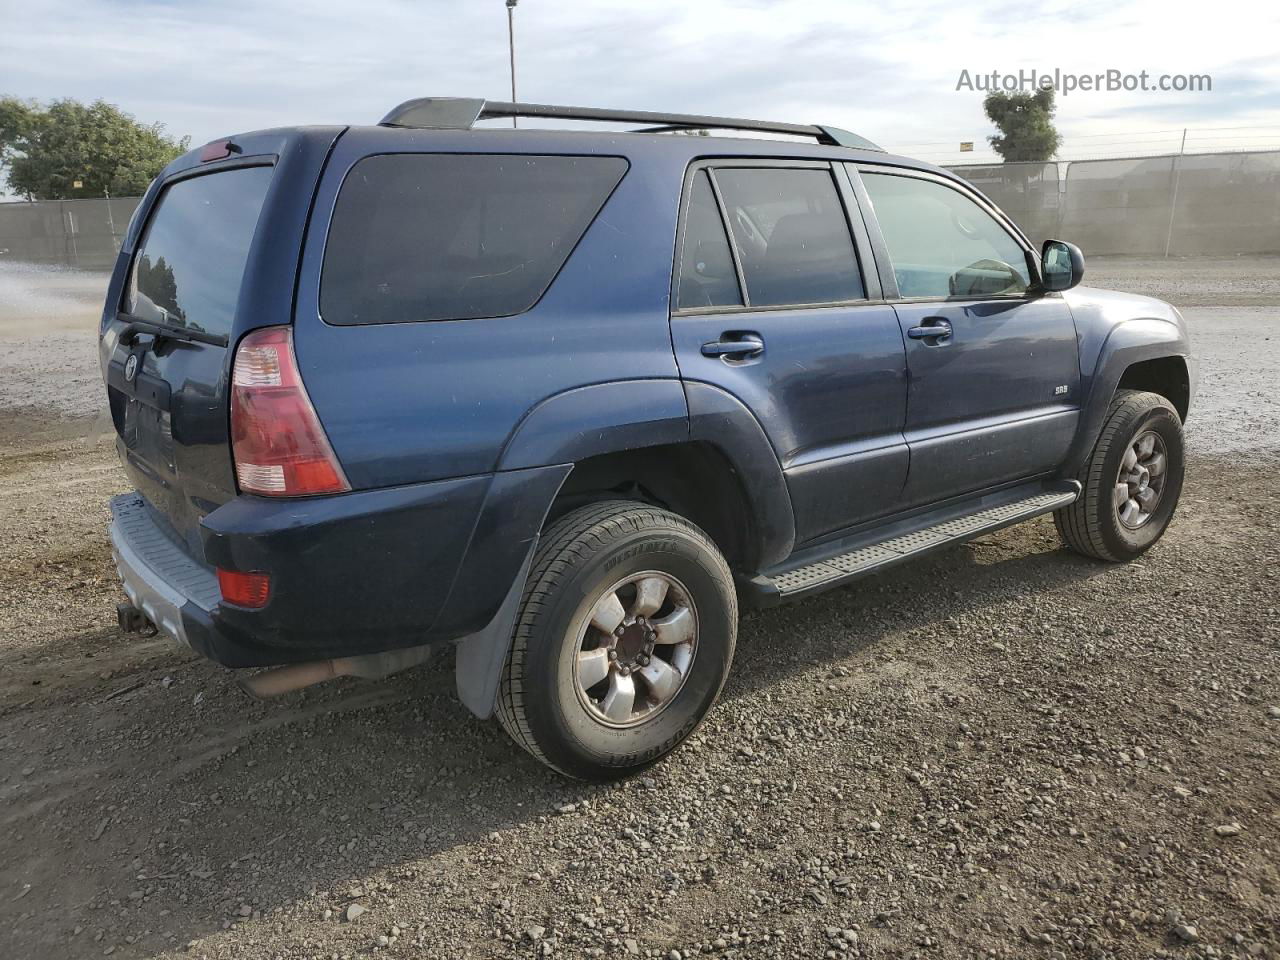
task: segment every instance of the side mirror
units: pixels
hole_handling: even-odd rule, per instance
[[[1043,289],[1050,292],[1065,291],[1078,285],[1084,277],[1084,259],[1081,250],[1073,244],[1063,241],[1050,239],[1045,241],[1042,248],[1041,271]]]

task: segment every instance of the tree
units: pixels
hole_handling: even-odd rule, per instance
[[[142,195],[151,180],[172,160],[188,148],[190,137],[175,140],[166,134],[163,124],[143,125],[117,107],[100,100],[88,105],[72,99],[55,100],[43,108],[38,102],[0,96],[0,166],[6,167],[9,190],[32,199],[64,199],[89,197]]]
[[[1061,138],[1053,125],[1052,118],[1055,111],[1053,88],[1042,88],[1033,93],[1007,93],[995,90],[986,96],[983,102],[984,112],[1000,131],[1001,135],[988,137],[991,146],[1006,162],[1023,161],[1046,161],[1053,157],[1061,143]]]

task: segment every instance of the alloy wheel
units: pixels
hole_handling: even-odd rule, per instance
[[[648,571],[630,575],[603,592],[595,601],[578,642],[573,665],[573,680],[580,702],[596,721],[612,727],[630,727],[649,720],[673,701],[686,681],[697,649],[698,617],[689,592],[679,580],[666,573]]]

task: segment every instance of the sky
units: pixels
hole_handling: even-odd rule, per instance
[[[596,0],[521,0],[515,12],[518,96],[521,100],[729,115],[833,125],[853,130],[893,150],[940,162],[990,158],[981,90],[956,90],[960,76],[1031,69],[1086,74],[1108,71],[1211,75],[1212,92],[1076,92],[1059,97],[1057,123],[1072,157],[1177,150],[1181,129],[1191,127],[1191,146],[1280,146],[1280,9],[1271,4],[1225,0],[1195,4],[1166,0],[1081,0],[849,2],[830,0],[648,0],[634,4]],[[399,101],[425,95],[510,98],[504,0],[310,0],[306,4],[256,0],[0,0],[0,93],[38,99],[106,99],[145,122],[163,122],[173,135],[191,135],[193,144],[252,129],[306,123],[374,123]],[[974,155],[957,153],[965,140],[976,142]]]

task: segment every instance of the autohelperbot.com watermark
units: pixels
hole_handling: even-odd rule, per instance
[[[1042,89],[1051,89],[1063,96],[1079,91],[1088,92],[1151,92],[1155,93],[1182,92],[1211,92],[1213,83],[1210,74],[1158,74],[1143,70],[1137,72],[1114,69],[1093,73],[1076,73],[1055,68],[1051,71],[1040,71],[1032,68],[1009,72],[995,71],[977,72],[961,69],[955,91],[998,92],[1035,92]]]

